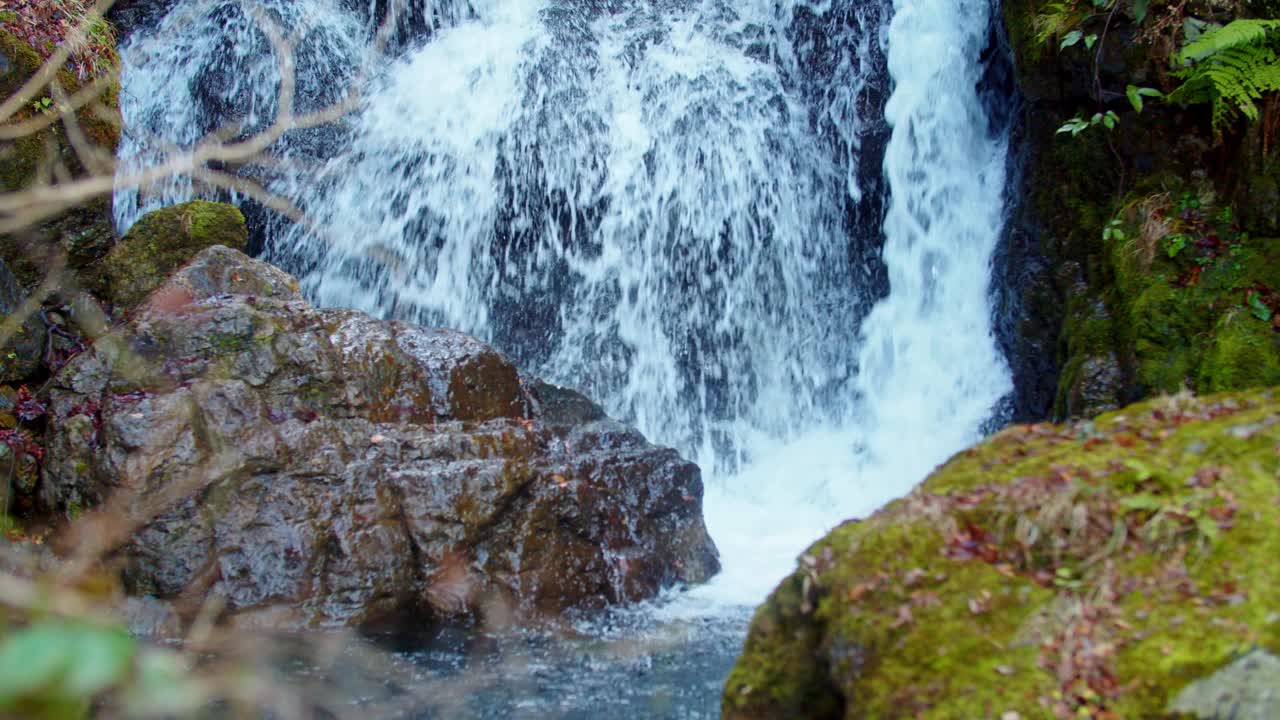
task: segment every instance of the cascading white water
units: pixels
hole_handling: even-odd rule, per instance
[[[189,147],[211,133],[238,123],[246,135],[264,129],[275,119],[280,78],[269,40],[260,30],[252,11],[258,10],[286,33],[294,48],[295,62],[307,70],[298,74],[297,111],[303,113],[331,105],[344,95],[368,48],[368,34],[363,22],[350,13],[340,12],[333,3],[266,0],[250,4],[212,0],[180,1],[155,28],[136,33],[124,49],[120,106],[125,121],[119,148],[118,178],[159,163],[175,149]],[[116,190],[113,206],[117,227],[123,231],[145,212],[189,199],[198,194],[189,176],[179,175],[141,189],[126,184]],[[280,148],[280,160],[287,168],[290,159],[332,138],[333,133],[325,128],[293,134]]]
[[[884,162],[892,199],[884,224],[884,256],[889,269],[890,293],[870,314],[861,330],[858,415],[860,473],[884,478],[888,472],[915,481],[952,453],[975,441],[998,400],[1013,389],[1008,367],[995,344],[989,293],[991,259],[1004,224],[1007,134],[990,127],[977,91],[983,69],[976,61],[985,46],[991,4],[986,0],[897,0],[889,32],[889,71],[895,86],[884,113],[893,131]]]
[[[360,68],[370,72],[359,109],[335,127],[288,136],[276,149],[281,161],[257,172],[259,180],[306,211],[311,224],[267,223],[266,255],[299,275],[316,301],[463,329],[489,339],[538,374],[585,391],[659,442],[675,445],[698,460],[708,475],[707,514],[726,569],[712,584],[686,595],[673,612],[707,612],[706,605],[754,604],[791,566],[797,552],[842,518],[865,513],[909,488],[946,456],[972,441],[1011,381],[992,337],[987,267],[1002,225],[1005,137],[989,126],[977,92],[990,9],[986,0],[898,0],[892,12],[878,0],[652,0],[645,2],[535,0],[443,1],[416,8],[432,29],[385,57],[370,51],[372,8],[347,8],[338,0],[268,0],[263,7],[297,39],[302,93],[314,107],[340,96]],[[124,167],[137,167],[241,114],[256,128],[270,120],[278,78],[265,40],[233,0],[184,0],[155,32],[135,35],[126,50]],[[188,197],[195,189],[181,178],[137,194],[122,188],[115,203],[122,229],[148,207]],[[884,111],[885,49],[894,91]]]

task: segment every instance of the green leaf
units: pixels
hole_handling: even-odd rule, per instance
[[[1084,38],[1087,49],[1092,49],[1098,38],[1097,34],[1090,34]]]
[[[1208,23],[1202,20],[1195,18],[1189,17],[1184,19],[1183,26],[1184,36],[1186,43],[1193,43],[1197,41],[1208,27]]]
[[[1158,89],[1147,87],[1142,87],[1138,89],[1139,95],[1148,97],[1163,98],[1164,94]]]
[[[49,700],[87,699],[120,681],[129,671],[136,649],[136,643],[124,630],[71,621],[46,620],[34,624],[11,635],[0,648],[0,705],[35,694],[46,693]]]
[[[54,683],[65,670],[67,659],[60,626],[46,622],[36,624],[16,632],[8,637],[0,648],[0,704],[5,704]]]
[[[1126,94],[1132,106],[1136,112],[1141,113],[1143,109],[1143,99],[1139,88],[1133,85],[1128,85],[1126,89]]]
[[[1140,25],[1145,19],[1148,10],[1149,0],[1134,0],[1134,14],[1135,22]]]
[[[1254,293],[1250,293],[1248,297],[1248,304],[1252,315],[1258,319],[1265,322],[1271,320],[1272,312],[1261,300],[1258,294]]]
[[[1215,542],[1219,536],[1219,527],[1216,521],[1211,517],[1207,515],[1201,515],[1196,520],[1197,529],[1205,538],[1211,542]]]
[[[1124,461],[1124,465],[1132,470],[1137,474],[1139,482],[1146,481],[1155,475],[1151,468],[1141,461],[1133,458]]]
[[[1160,498],[1149,493],[1144,493],[1136,496],[1123,498],[1119,501],[1119,505],[1124,509],[1130,511],[1146,511],[1155,512],[1160,510],[1164,505],[1164,501]]]
[[[1056,132],[1061,133],[1069,132],[1074,136],[1078,135],[1080,132],[1089,127],[1089,123],[1078,116],[1063,124]]]
[[[1065,49],[1078,43],[1082,39],[1083,35],[1081,31],[1077,30],[1073,30],[1066,34],[1063,38],[1060,45],[1060,49]]]
[[[189,675],[180,655],[164,650],[147,650],[139,656],[137,676],[124,691],[123,702],[129,716],[182,715],[196,709],[205,702],[205,690]]]
[[[1114,129],[1118,119],[1114,112],[1109,111],[1106,115],[1103,116],[1102,122],[1108,130]],[[1116,234],[1120,234],[1123,240],[1123,235],[1119,230]]]
[[[1214,25],[1190,18],[1183,23],[1187,43],[1177,57],[1178,61],[1185,64],[1206,59],[1232,49],[1261,44],[1270,33],[1280,31],[1280,20],[1237,19],[1224,26]],[[1198,30],[1194,35],[1188,29],[1193,26]]]
[[[130,670],[137,649],[136,642],[123,630],[85,625],[68,629],[74,631],[68,649],[72,654],[70,665],[63,681],[63,689],[74,696],[91,697],[122,680]]]

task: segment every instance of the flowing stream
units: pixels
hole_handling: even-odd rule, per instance
[[[793,567],[797,554],[842,519],[861,516],[907,491],[935,466],[979,437],[1013,384],[992,330],[991,262],[1004,226],[1007,133],[984,107],[980,87],[991,40],[991,0],[416,0],[391,18],[389,44],[372,40],[388,4],[374,0],[179,0],[154,28],[134,33],[125,50],[123,175],[238,119],[246,133],[271,125],[281,78],[263,22],[277,28],[294,49],[300,113],[323,108],[359,87],[357,108],[336,123],[288,134],[272,148],[279,161],[240,174],[304,210],[311,222],[298,225],[259,209],[251,214],[263,255],[296,274],[315,302],[468,331],[492,342],[535,374],[582,390],[660,443],[672,445],[700,464],[707,482],[706,516],[725,569],[712,583],[588,623],[574,641],[530,638],[475,656],[468,640],[406,650],[402,657],[425,679],[487,669],[493,680],[467,707],[475,715],[597,717],[603,697],[615,705],[609,716],[711,717],[752,608]],[[152,187],[117,191],[114,210],[122,231],[148,209],[216,191],[179,176]]]

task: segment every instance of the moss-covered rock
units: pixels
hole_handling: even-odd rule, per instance
[[[1112,282],[1108,303],[1120,319],[1117,345],[1132,359],[1131,380],[1145,394],[1171,393],[1186,388],[1206,393],[1280,384],[1280,333],[1269,317],[1250,306],[1250,294],[1260,288],[1280,288],[1280,241],[1268,238],[1252,238],[1240,232],[1229,209],[1215,211],[1227,220],[1216,227],[1202,226],[1171,245],[1176,233],[1154,234],[1142,228],[1155,222],[1170,223],[1169,215],[1187,217],[1190,210],[1179,211],[1176,205],[1162,210],[1154,206],[1169,202],[1164,194],[1145,201],[1144,206],[1121,216],[1130,218],[1129,232],[1107,244]],[[1205,216],[1203,210],[1195,209],[1197,219]]]
[[[141,218],[103,260],[100,270],[99,288],[107,298],[120,307],[129,308],[137,305],[165,281],[170,274],[188,262],[206,248],[219,245],[243,251],[248,243],[248,234],[243,215],[237,208],[228,204],[197,200],[179,205],[160,209]]]
[[[1269,325],[1239,309],[1232,309],[1222,316],[1205,343],[1205,353],[1199,371],[1198,384],[1211,392],[1242,387],[1253,387],[1280,383],[1280,335]]]
[[[757,614],[742,655],[727,682],[723,704],[725,717],[993,718],[1016,712],[1021,717],[1166,718],[1180,692],[1256,649],[1280,653],[1280,388],[1194,399],[1188,395],[1160,398],[1078,424],[1015,426],[947,462],[910,495],[865,520],[845,523],[811,548]]]

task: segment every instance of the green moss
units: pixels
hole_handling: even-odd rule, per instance
[[[0,236],[0,257],[24,284],[31,285],[43,280],[45,272],[56,256],[64,253],[73,271],[77,271],[106,252],[114,238],[109,198],[97,198],[25,229],[20,237]],[[57,123],[11,142],[0,142],[0,192],[12,192],[31,188],[35,183],[52,176],[55,166],[77,177],[84,174],[79,155],[69,142],[63,122]],[[102,94],[76,112],[76,123],[90,143],[108,157],[115,156],[120,134],[118,115],[118,80],[101,83]],[[7,26],[11,21],[0,18],[0,54],[6,62],[6,71],[0,74],[0,94],[7,98],[29,80],[43,62],[41,54],[12,33]],[[64,68],[56,77],[69,96],[76,94],[86,83]],[[24,106],[11,120],[21,123],[37,117],[37,110]],[[107,65],[115,61],[115,47],[103,44],[98,51],[110,56],[101,63]],[[51,91],[45,90],[36,100],[50,97]]]
[[[1147,389],[1155,392],[1174,393],[1187,386],[1198,359],[1194,338],[1203,331],[1204,318],[1194,311],[1194,302],[1190,294],[1159,277],[1149,284],[1129,303],[1127,317],[1129,321],[1138,374]]]
[[[1262,322],[1242,309],[1232,309],[1221,317],[1207,342],[1204,358],[1198,370],[1197,386],[1211,392],[1240,388],[1257,387],[1280,384],[1280,334],[1273,330],[1269,323]]]
[[[820,648],[824,626],[812,613],[805,599],[805,578],[797,575],[784,580],[765,605],[758,609],[752,621],[753,632],[748,638],[742,655],[750,661],[736,663],[726,683],[723,704],[725,717],[780,717],[838,718],[843,715],[843,701],[830,685],[827,663]]]
[[[247,244],[248,235],[243,216],[237,208],[226,204],[199,200],[155,211],[141,218],[122,240],[104,258],[101,269],[102,292],[120,307],[136,306],[171,273],[190,260],[203,249],[215,245],[224,245],[243,252]]]
[[[805,553],[797,570],[756,614],[746,645],[724,693],[726,717],[800,717],[816,700],[841,709],[825,716],[957,718],[998,717],[1013,710],[1023,717],[1053,716],[1055,704],[1071,714],[1111,712],[1115,717],[1162,718],[1169,700],[1187,684],[1220,668],[1251,647],[1280,650],[1276,608],[1280,608],[1280,472],[1280,389],[1201,398],[1161,398],[1075,425],[1014,427],[951,459],[913,493],[864,521],[843,525]]]
[[[1280,345],[1267,324],[1241,311],[1246,288],[1256,283],[1269,285],[1276,282],[1274,240],[1242,240],[1226,255],[1196,265],[1188,256],[1175,261],[1162,255],[1142,280],[1126,280],[1125,315],[1136,363],[1136,382],[1149,392],[1174,392],[1186,386],[1200,392],[1217,392],[1280,383]],[[1174,282],[1195,272],[1195,282]]]
[[[14,190],[28,185],[47,145],[53,144],[60,158],[71,162],[75,171],[80,170],[60,124],[11,144],[14,152],[0,159],[0,175],[4,181],[6,190]],[[90,142],[113,156],[117,148],[120,134],[118,112],[119,82],[113,80],[104,84],[102,93],[96,100],[76,112],[77,124]],[[8,71],[0,76],[0,95],[8,97],[21,88],[42,65],[44,60],[38,52],[0,24],[0,52],[8,62]],[[93,80],[83,81],[70,71],[65,69],[58,73],[58,82],[70,97]],[[103,65],[112,66],[118,63],[113,44],[102,48],[110,56],[103,58]],[[35,116],[34,109],[25,108],[16,115],[16,120],[25,120]],[[51,96],[47,93],[36,98]]]
[[[0,27],[0,53],[4,54],[10,65],[10,69],[0,80],[0,90],[6,98],[15,91],[40,68],[43,62],[42,58],[36,50],[5,28]]]
[[[1124,237],[1099,241],[1089,284],[1079,286],[1068,301],[1069,312],[1062,333],[1063,354],[1055,416],[1087,417],[1115,405],[1125,392],[1137,397],[1190,389],[1197,392],[1217,392],[1279,383],[1280,345],[1262,320],[1241,313],[1247,289],[1256,285],[1280,288],[1280,243],[1237,233],[1225,236],[1223,248],[1207,254],[1193,245],[1170,258],[1162,238],[1144,239],[1138,206],[1149,197],[1176,197],[1185,191],[1181,188],[1151,196],[1134,196],[1118,204],[1117,216],[1130,221],[1122,226]],[[1089,383],[1100,376],[1118,375],[1117,383]],[[1166,216],[1176,216],[1176,209],[1165,207]]]

